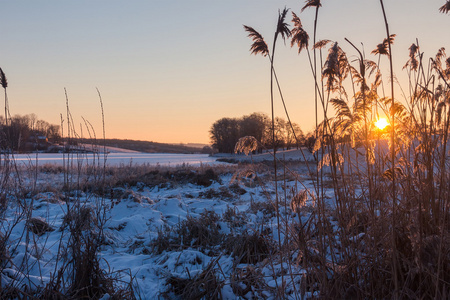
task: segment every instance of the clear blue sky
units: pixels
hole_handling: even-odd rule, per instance
[[[246,24],[258,30],[270,45],[279,9],[287,7],[298,13],[306,29],[312,37],[314,9],[299,12],[305,1],[241,0],[212,1],[186,0],[118,1],[17,0],[1,1],[0,20],[2,31],[0,41],[0,64],[10,82],[8,90],[11,115],[34,113],[40,118],[60,125],[60,114],[65,115],[64,87],[68,92],[71,111],[76,123],[81,124],[83,116],[96,127],[97,135],[101,135],[101,111],[95,86],[99,88],[104,101],[107,137],[148,140],[162,142],[209,142],[208,130],[214,121],[223,117],[237,117],[254,112],[270,113],[269,66],[267,58],[251,56],[249,50],[251,43],[241,25]],[[418,38],[426,57],[434,56],[439,47],[446,47],[450,55],[450,15],[437,12],[446,0],[385,0],[391,32],[397,34],[393,50],[396,75],[400,78],[403,74],[401,68],[407,60],[408,46]],[[356,54],[343,38],[348,37],[356,45],[363,43],[367,58],[371,58],[370,51],[386,37],[379,0],[323,0],[319,15],[318,38],[338,41],[351,58]],[[312,79],[305,53],[298,56],[296,50],[279,43],[275,63],[292,119],[305,131],[312,130],[314,112]],[[284,117],[281,107],[277,105],[276,114]]]

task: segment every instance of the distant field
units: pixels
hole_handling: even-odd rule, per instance
[[[208,146],[201,144],[170,144],[160,143],[148,141],[112,139],[101,140],[85,139],[81,139],[79,143],[95,145],[103,147],[104,143],[108,147],[125,149],[139,152],[152,153],[182,153],[186,154],[191,153],[201,153],[204,146]]]

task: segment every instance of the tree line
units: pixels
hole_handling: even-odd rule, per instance
[[[47,121],[38,119],[35,114],[28,114],[26,115],[16,115],[10,118],[8,116],[8,121],[6,125],[4,116],[0,116],[0,146],[2,151],[9,149],[15,151],[20,151],[47,150],[49,143],[59,143],[62,141],[60,131],[60,126],[48,123]]]
[[[258,150],[259,154],[264,148],[289,149],[306,145],[311,138],[311,135],[305,136],[299,125],[295,123],[290,124],[284,118],[276,117],[274,123],[275,139],[273,139],[272,132],[272,126],[271,119],[265,113],[254,113],[238,118],[231,118],[225,117],[218,120],[213,123],[209,132],[212,146],[217,151],[223,153],[233,153],[235,146],[239,139],[245,136],[254,136],[258,142]]]

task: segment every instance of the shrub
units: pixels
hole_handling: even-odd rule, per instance
[[[259,299],[267,298],[267,292],[271,290],[269,286],[265,283],[264,277],[261,270],[255,268],[251,266],[246,266],[243,268],[235,268],[233,272],[230,277],[230,283],[233,291],[236,296],[246,298],[248,293],[252,293],[252,296]]]
[[[240,213],[237,209],[230,206],[227,206],[227,210],[223,213],[222,218],[225,222],[227,222],[229,227],[234,228],[243,226],[246,222],[246,217],[245,213],[241,212]]]
[[[41,236],[47,232],[51,232],[55,230],[54,228],[47,223],[44,219],[40,218],[30,218],[28,221],[27,226],[30,231],[39,236]]]
[[[217,274],[219,270],[214,266],[219,263],[217,259],[211,261],[203,271],[195,277],[183,278],[173,276],[169,276],[166,280],[166,284],[170,289],[162,294],[168,298],[173,298],[170,294],[171,292],[182,299],[222,299],[221,291],[225,281],[219,279]]]
[[[176,233],[182,245],[187,246],[197,247],[204,248],[213,246],[217,245],[221,242],[222,238],[222,234],[220,232],[220,225],[216,223],[221,219],[214,211],[209,211],[205,210],[205,211],[201,213],[199,218],[195,218],[191,216],[187,216],[187,219],[183,221],[177,226]]]
[[[237,265],[242,263],[249,264],[255,264],[262,261],[267,258],[271,256],[274,252],[276,248],[271,238],[268,236],[258,231],[254,231],[254,232],[250,234],[246,231],[241,234],[235,236],[229,234],[223,246],[227,253],[231,254],[234,258]]]
[[[191,247],[198,248],[203,251],[213,251],[216,246],[220,244],[223,239],[223,235],[220,231],[220,225],[216,223],[221,219],[214,211],[208,211],[206,210],[197,218],[188,215],[186,219],[177,224],[174,229],[166,226],[159,230],[157,238],[152,241],[150,245],[152,247],[153,251],[159,254],[163,252],[181,248],[182,249]]]

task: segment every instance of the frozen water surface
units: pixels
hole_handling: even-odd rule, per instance
[[[124,164],[141,164],[171,166],[175,166],[184,164],[188,164],[194,166],[202,164],[212,164],[217,163],[215,157],[211,157],[206,154],[178,154],[156,153],[110,153],[106,155],[106,164],[112,166]],[[64,154],[58,153],[54,154],[48,153],[40,153],[38,154],[18,154],[14,155],[14,159],[19,163],[28,164],[35,164],[37,159],[39,164],[51,164],[62,165],[64,161],[69,160],[73,162],[91,163],[100,162],[102,165],[105,158],[103,154],[84,153],[80,154]]]

